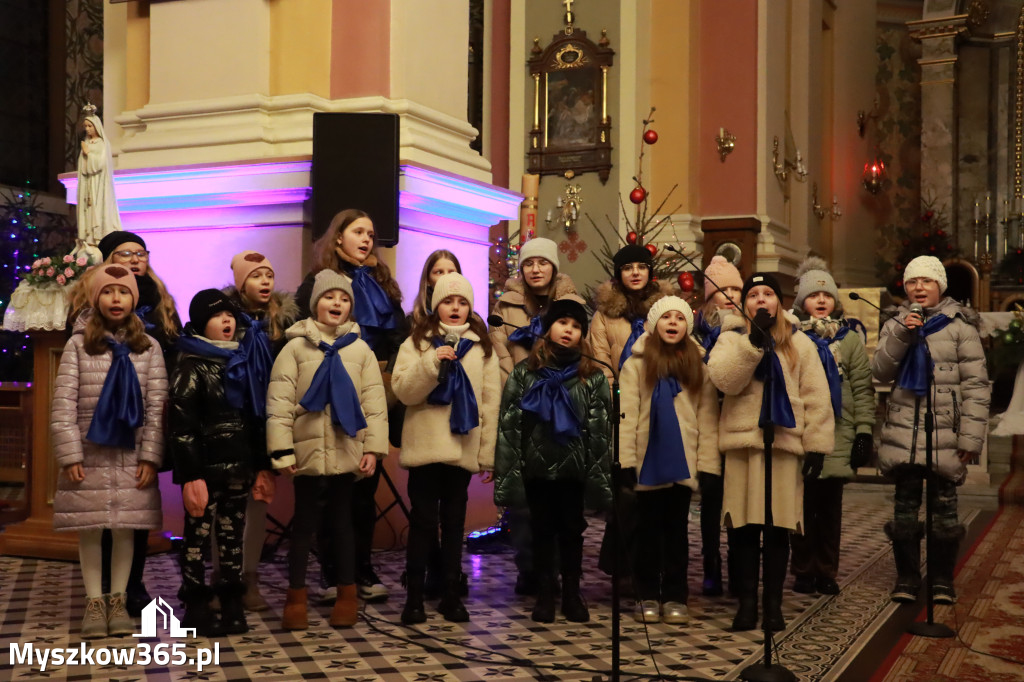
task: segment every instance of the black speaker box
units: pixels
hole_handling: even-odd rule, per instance
[[[311,196],[313,239],[319,238],[326,230],[333,216],[339,211],[350,208],[363,209],[373,220],[376,243],[383,246],[392,246],[398,243],[399,191],[399,118],[397,114],[377,113],[314,113],[313,124],[312,192]]]

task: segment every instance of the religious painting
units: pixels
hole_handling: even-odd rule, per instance
[[[534,85],[534,112],[528,154],[529,172],[538,174],[577,175],[586,172],[597,172],[602,182],[607,182],[611,166],[611,119],[608,115],[607,90],[608,73],[614,55],[603,32],[601,42],[595,44],[586,37],[586,32],[575,28],[556,35],[546,49],[541,47],[536,39],[529,64]]]

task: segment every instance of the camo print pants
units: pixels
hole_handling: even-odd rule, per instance
[[[894,524],[897,530],[916,528],[918,524],[919,512],[922,506],[924,483],[926,468],[918,465],[902,465],[893,470],[892,475],[895,480],[895,495]],[[933,505],[933,532],[937,538],[953,538],[961,534],[961,528],[958,517],[956,484],[941,476],[936,476],[936,495]]]
[[[226,482],[207,481],[209,501],[202,517],[192,517],[186,511],[181,566],[183,587],[187,590],[205,585],[205,566],[203,554],[210,544],[211,531],[216,533],[221,583],[227,585],[242,584],[243,536],[246,507],[250,483],[246,481],[232,481]]]

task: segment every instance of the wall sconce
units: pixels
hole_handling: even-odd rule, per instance
[[[871,112],[869,114],[863,110],[859,110],[857,114],[857,125],[859,137],[864,138],[866,133],[868,120],[877,121],[879,114],[879,100],[876,94]]]
[[[563,194],[558,197],[556,203],[557,213],[552,209],[548,210],[546,216],[546,224],[550,225],[555,218],[567,234],[571,232],[579,216],[581,206],[583,202],[581,195],[582,189],[580,185],[569,184],[565,188]]]
[[[723,127],[720,127],[718,136],[715,139],[721,162],[724,162],[726,158],[735,148],[736,137]]]
[[[873,160],[865,164],[862,176],[862,185],[872,194],[878,194],[882,189],[884,184],[887,179],[887,172],[884,163],[876,156]]]
[[[773,144],[773,170],[779,181],[785,183],[791,171],[792,171],[797,182],[805,182],[808,172],[802,158],[801,152],[797,148],[795,152],[795,158],[793,161],[784,158],[780,160],[779,143],[779,137],[774,135]]]
[[[814,214],[819,221],[823,220],[828,214],[833,221],[838,221],[843,215],[838,203],[838,197],[834,194],[831,209],[827,209],[819,203],[818,194],[818,187],[816,181],[812,186],[812,210]]]

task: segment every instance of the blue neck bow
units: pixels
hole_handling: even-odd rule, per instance
[[[266,397],[273,360],[270,348],[270,340],[265,330],[269,323],[265,320],[258,320],[241,311],[240,315],[244,324],[248,324],[248,329],[240,341],[240,348],[245,356],[248,390],[246,398],[250,403],[250,408],[255,415],[262,418],[266,416]]]
[[[674,404],[674,398],[682,389],[676,377],[668,376],[660,379],[654,388],[651,400],[648,443],[638,481],[642,485],[661,485],[691,478],[686,460],[684,445]]]
[[[446,382],[435,387],[427,398],[427,403],[433,405],[451,405],[449,424],[451,432],[460,435],[468,434],[471,430],[479,425],[479,415],[476,397],[469,379],[461,363],[461,359],[471,350],[474,344],[470,339],[461,338],[456,349],[456,360],[451,362]],[[445,344],[442,338],[435,337],[433,343],[435,348]]]
[[[360,266],[352,269],[352,286],[354,297],[354,303],[357,302],[359,325],[365,340],[372,348],[383,331],[395,329],[396,325],[393,307],[390,299],[382,287],[372,276],[372,268],[368,266]]]
[[[644,332],[644,328],[645,318],[637,318],[631,321],[631,330],[630,335],[627,340],[620,355],[618,366],[619,370],[621,370],[625,362],[632,354],[632,347]]]
[[[705,352],[703,360],[707,364],[711,351],[716,344],[721,333],[721,327],[717,326],[713,327],[707,323],[703,314],[698,312],[696,322],[696,326],[701,346],[704,348]]]
[[[928,319],[916,332],[917,336],[916,342],[909,347],[898,369],[897,384],[899,388],[909,390],[920,396],[926,395],[931,374],[933,369],[933,364],[925,337],[944,329],[954,318],[941,314]]]
[[[543,331],[543,327],[540,314],[531,317],[528,327],[519,328],[513,331],[508,337],[509,343],[515,343],[529,350],[533,347],[534,343],[538,337],[542,336]]]
[[[113,357],[102,388],[86,438],[91,442],[101,445],[131,450],[135,450],[135,430],[143,425],[143,400],[138,376],[130,357],[130,347],[125,343],[119,343],[108,337],[106,341],[111,348]]]
[[[145,331],[148,334],[156,328],[156,324],[152,322],[148,319],[148,315],[154,310],[153,306],[146,305],[142,305],[135,308],[134,312],[139,318],[143,322]]]
[[[795,428],[795,418],[786,388],[785,378],[777,352],[773,352],[769,355],[766,351],[754,372],[754,377],[763,383],[763,390],[761,410],[758,425],[762,428],[772,425],[781,426],[787,428]],[[775,343],[773,339],[771,342],[774,349]]]
[[[532,413],[540,420],[551,424],[555,441],[563,446],[571,439],[580,436],[580,420],[574,408],[566,383],[578,374],[578,362],[559,369],[544,367],[536,372],[539,377],[524,394],[520,401],[521,411]]]
[[[324,352],[324,358],[316,371],[309,387],[300,402],[301,406],[310,412],[319,412],[324,410],[329,402],[331,409],[331,420],[334,425],[341,427],[349,437],[355,437],[358,431],[368,426],[364,416],[355,387],[337,351],[360,339],[356,333],[349,333],[337,339],[331,346],[321,340],[318,345],[319,349]]]
[[[841,327],[832,339],[824,339],[811,330],[804,333],[815,343],[820,360],[824,368],[829,387],[831,400],[835,418],[839,419],[842,414],[842,399],[841,378],[838,367],[833,354],[830,349],[831,343],[841,341],[850,331],[849,327]]]
[[[224,384],[225,396],[230,407],[240,410],[246,408],[246,396],[252,394],[252,388],[250,384],[250,377],[247,370],[246,353],[241,346],[234,350],[222,348],[194,336],[182,336],[177,340],[176,347],[181,352],[204,357],[220,359],[225,361],[225,375]],[[248,410],[255,415],[251,404]]]

